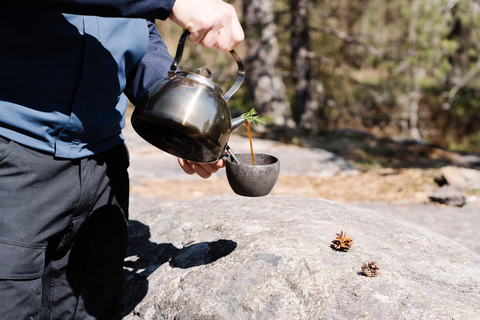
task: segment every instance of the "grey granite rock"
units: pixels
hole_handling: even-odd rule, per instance
[[[460,207],[464,206],[466,203],[466,194],[464,188],[458,186],[452,185],[444,185],[434,192],[433,194],[429,195],[429,200],[442,204]]]
[[[423,227],[383,217],[372,211],[349,205],[317,199],[286,196],[270,196],[252,199],[232,195],[163,203],[160,207],[134,216],[131,225],[131,241],[125,271],[125,284],[118,316],[128,319],[364,319],[480,319],[480,256],[454,242]],[[348,252],[332,251],[331,241],[342,229],[354,238],[354,244]],[[363,276],[361,272],[362,262],[375,260],[380,267],[380,275],[372,278]]]
[[[441,167],[440,171],[447,183],[447,184],[463,188],[467,190],[475,190],[480,189],[480,170],[470,168],[466,168],[451,166]]]

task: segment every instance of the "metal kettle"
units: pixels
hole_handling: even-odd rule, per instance
[[[234,50],[230,51],[238,66],[238,76],[233,86],[224,94],[220,87],[211,81],[212,75],[209,69],[204,67],[197,69],[197,73],[186,72],[177,70],[182,57],[184,46],[189,34],[188,30],[181,35],[174,60],[168,73],[168,77],[157,82],[145,92],[137,104],[131,118],[133,129],[146,141],[168,153],[184,159],[202,163],[214,162],[220,159],[223,155],[232,131],[246,121],[240,117],[232,120],[227,102],[243,82],[245,75],[243,63]],[[205,77],[199,74],[203,69],[209,74]]]

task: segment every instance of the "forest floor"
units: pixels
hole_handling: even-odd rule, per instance
[[[403,169],[399,170],[383,169],[372,169],[366,172],[361,172],[357,175],[352,175],[328,177],[315,177],[291,174],[281,174],[271,194],[275,195],[289,195],[307,197],[313,197],[342,202],[351,203],[374,202],[386,202],[395,204],[410,203],[428,203],[428,195],[432,194],[438,187],[433,180],[438,174],[437,170],[431,169]],[[134,187],[133,191],[148,197],[153,197],[174,200],[183,200],[192,198],[232,193],[226,179],[214,177],[206,180],[169,179],[167,184],[160,179],[149,179],[140,186]],[[476,192],[470,192],[471,200],[475,196]]]

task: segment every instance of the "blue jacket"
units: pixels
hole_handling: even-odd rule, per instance
[[[97,0],[81,1],[58,1],[67,5],[54,7],[65,12],[88,14],[102,14],[106,16],[120,16],[115,18],[60,13],[23,5],[29,0],[15,0],[13,4],[0,3],[0,135],[24,145],[53,154],[61,158],[81,158],[104,151],[122,142],[123,138],[121,134],[127,102],[124,92],[134,104],[147,88],[165,76],[171,64],[171,58],[154,24],[144,19],[119,18],[124,17],[167,18],[173,4],[171,0],[163,2],[165,8],[145,10],[145,5],[137,11],[121,8],[122,1],[110,1],[120,6],[116,9],[101,7],[100,11],[91,12],[95,7],[82,6],[81,3],[93,3]],[[42,3],[48,8],[49,0],[35,0],[35,4]],[[105,4],[110,2],[103,0],[97,1]],[[133,1],[144,4],[149,1]],[[162,1],[154,0],[156,4]]]

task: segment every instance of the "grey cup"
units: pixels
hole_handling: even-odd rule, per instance
[[[233,191],[239,195],[249,197],[258,197],[268,195],[275,185],[279,175],[280,169],[280,161],[275,157],[270,155],[254,153],[254,159],[255,165],[251,165],[251,154],[247,153],[236,154],[236,156],[242,164],[235,163],[231,158],[232,157],[227,158],[226,171],[228,181]]]

